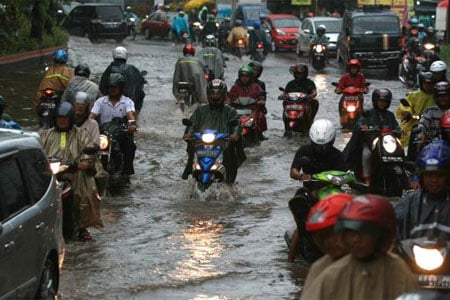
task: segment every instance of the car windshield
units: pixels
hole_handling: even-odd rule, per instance
[[[261,12],[264,13],[268,13],[268,11],[259,7],[254,7],[256,8],[248,8],[244,10],[245,15],[248,20],[259,20],[259,16]]]
[[[353,20],[353,33],[358,34],[387,33],[393,34],[398,34],[400,30],[399,23],[398,19],[394,16],[372,16],[368,17],[358,17]]]
[[[316,24],[315,28],[317,28],[321,25],[324,25],[326,29],[326,33],[339,33],[341,30],[342,24],[342,20],[327,20],[323,21],[316,21],[315,26]]]
[[[116,18],[122,16],[122,11],[121,13],[120,7],[113,6],[109,7],[105,6],[103,7],[99,7],[98,10],[98,14],[99,18],[108,19],[112,18]]]
[[[279,18],[280,19],[275,19],[273,20],[275,28],[290,28],[288,27],[298,28],[301,24],[299,20],[295,18],[287,18],[283,19]]]

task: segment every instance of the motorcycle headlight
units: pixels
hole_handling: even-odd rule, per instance
[[[355,112],[356,110],[356,106],[352,105],[348,106],[347,107],[347,111],[351,113],[351,112]]]
[[[424,46],[425,49],[427,50],[431,50],[435,48],[435,45],[431,43],[426,43]]]
[[[324,47],[323,46],[319,44],[319,45],[316,46],[316,50],[319,54],[320,53],[324,51]]]
[[[130,18],[130,20],[129,18],[130,22],[135,22],[136,21],[135,18]]]
[[[393,153],[396,151],[397,147],[397,145],[395,137],[391,135],[387,135],[383,137],[382,145],[384,150],[388,153]]]
[[[60,164],[62,164],[58,161],[54,161],[56,162],[50,162],[50,168],[53,174],[57,174],[59,172]]]
[[[211,133],[207,133],[202,135],[202,140],[203,142],[209,144],[207,143],[212,143],[215,139],[215,134]]]
[[[439,249],[423,248],[415,244],[413,247],[414,258],[417,265],[422,269],[430,271],[441,267],[444,261],[445,249]]]
[[[109,140],[107,136],[105,135],[100,135],[99,140],[99,142],[100,150],[104,150],[108,148],[109,144]]]
[[[342,177],[336,176],[329,174],[326,175],[326,176],[329,181],[335,185],[340,186],[344,184],[344,178]]]

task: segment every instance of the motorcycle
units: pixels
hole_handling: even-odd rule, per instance
[[[426,69],[424,65],[426,62],[426,58],[423,56],[408,57],[405,55],[402,59],[401,65],[401,69],[400,73],[404,75],[399,76],[400,81],[405,84],[408,88],[412,88],[419,85],[419,80],[418,76],[420,72]]]
[[[327,58],[326,57],[327,46],[326,45],[321,43],[317,43],[312,47],[311,52],[311,63],[313,68],[318,71],[322,71],[325,67]]]
[[[229,141],[229,135],[226,133],[221,133],[216,130],[210,129],[206,129],[200,132],[196,132],[192,134],[193,136],[191,140],[195,142],[195,158],[192,170],[193,170],[192,176],[197,182],[197,186],[200,191],[203,192],[214,182],[223,182],[226,178],[226,169],[223,163],[223,153],[225,146],[225,142]],[[188,119],[183,119],[182,124],[186,126],[191,126],[193,122]]]
[[[178,105],[179,103],[180,109],[183,113],[185,110],[185,106],[191,106],[193,103],[194,86],[193,83],[187,82],[178,82],[177,85],[178,89],[180,93],[180,98],[176,100]],[[205,74],[205,78],[208,75],[208,81],[209,79],[209,73]]]
[[[260,140],[255,130],[256,122],[255,110],[257,106],[257,100],[249,97],[239,97],[231,101],[231,105],[236,108],[236,110],[240,118],[242,129],[243,147],[248,147],[258,145],[260,144]]]
[[[285,130],[286,128],[285,137],[291,137],[294,132],[307,133],[312,122],[308,114],[308,109],[306,104],[307,100],[307,94],[300,92],[296,92],[286,93],[282,87],[279,87],[279,90],[283,92],[277,99],[283,101],[283,120],[285,124]]]
[[[422,115],[415,112],[411,111],[409,116],[401,121],[400,127],[404,130],[404,127],[407,122],[413,122],[410,133],[404,132],[403,134],[407,136],[409,135],[408,145],[407,152],[406,160],[415,162],[416,157],[427,143],[424,141],[419,140],[418,135],[421,131],[417,127],[419,121]],[[402,98],[400,101],[402,105],[408,108],[412,108],[406,99]]]
[[[246,44],[244,39],[239,39],[235,42],[234,49],[234,53],[240,60],[245,53],[246,51]]]
[[[363,104],[364,98],[363,93],[364,93],[363,89],[356,87],[350,87],[352,86],[344,88],[341,98],[339,102],[339,106],[340,122],[343,128],[348,130],[352,130],[356,122],[361,115],[363,110]],[[336,82],[332,82],[332,85],[336,87],[339,84]],[[370,85],[370,83],[366,83],[366,87]]]
[[[450,227],[436,223],[422,224],[418,225],[411,230],[411,238],[400,241],[397,247],[400,256],[407,262],[413,273],[417,275],[419,287],[425,289],[430,289],[439,290],[446,293],[450,293]]]
[[[261,62],[265,59],[264,50],[264,44],[261,42],[257,42],[256,45],[256,49],[255,49],[253,54],[251,58],[251,59],[256,61]]]
[[[129,17],[126,19],[127,25],[127,31],[128,35],[131,35],[133,41],[136,37],[137,33],[136,27],[137,29],[137,24],[138,20],[134,17]]]
[[[44,93],[40,99],[39,112],[38,110],[39,124],[40,128],[45,129],[54,127],[54,115],[56,108],[59,104],[61,100],[61,93],[51,88],[47,88],[42,91]]]
[[[100,149],[98,153],[98,159],[102,164],[104,169],[109,175],[109,179],[106,188],[107,191],[114,192],[122,188],[125,184],[124,178],[122,177],[123,161],[123,154],[120,148],[119,140],[122,135],[128,134],[127,127],[122,118],[115,118],[110,122],[104,123],[100,125],[100,132],[99,145]]]
[[[430,69],[431,64],[435,61],[440,60],[440,58],[438,54],[437,55],[438,47],[436,44],[432,43],[424,43],[422,46],[423,56],[425,58],[421,61],[419,67],[418,65],[419,70],[419,74],[421,72],[428,72]]]
[[[192,41],[195,43],[199,43],[201,39],[203,29],[203,25],[198,21],[192,23]]]

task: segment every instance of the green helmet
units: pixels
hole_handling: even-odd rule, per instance
[[[243,66],[239,69],[238,73],[238,77],[239,77],[243,74],[247,74],[251,77],[253,77],[253,69],[251,67],[247,66]]]

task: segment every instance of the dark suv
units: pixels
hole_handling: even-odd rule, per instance
[[[60,25],[70,33],[68,34],[81,36],[89,38],[92,42],[102,38],[114,39],[118,42],[121,42],[127,35],[127,24],[120,5],[93,3],[87,3],[75,7],[64,19]]]
[[[398,16],[385,7],[377,6],[372,7],[366,6],[362,10],[354,11],[348,11],[344,12],[342,29],[338,38],[338,60],[345,62],[352,58],[356,58],[360,60],[364,68],[387,68],[390,76],[394,78],[398,77],[401,54],[400,42],[401,38],[400,22]]]

